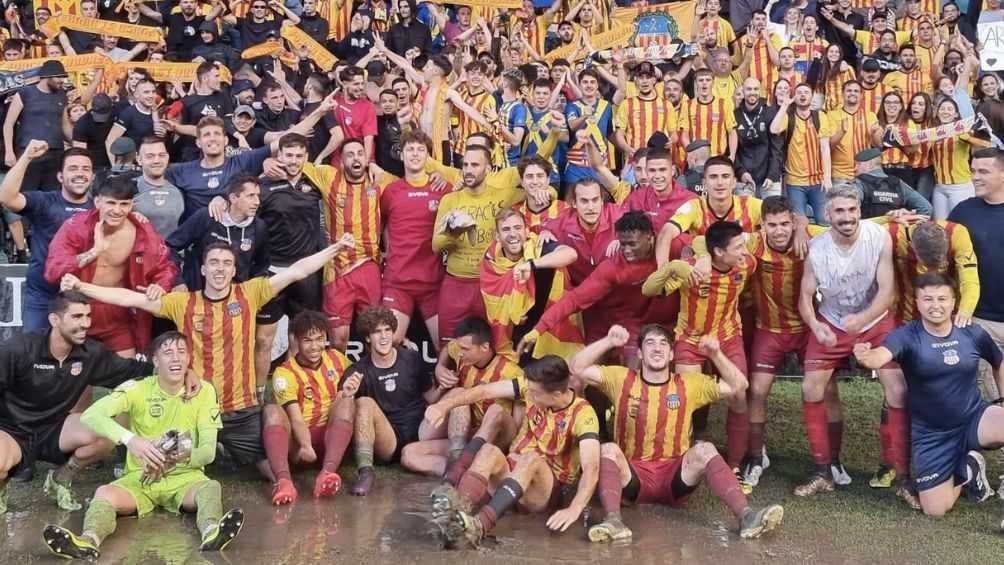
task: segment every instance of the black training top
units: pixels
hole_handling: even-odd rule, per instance
[[[427,404],[422,394],[433,386],[430,372],[418,353],[403,347],[398,347],[397,358],[393,366],[386,368],[378,368],[373,364],[371,356],[367,355],[346,370],[345,375],[351,376],[355,372],[359,372],[363,377],[356,397],[372,397],[387,417],[392,426],[398,429],[417,429],[423,418]]]

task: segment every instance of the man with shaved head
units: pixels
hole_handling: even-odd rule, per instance
[[[735,109],[735,119],[737,124],[738,146],[736,157],[736,165],[741,187],[754,191],[756,196],[763,197],[780,194],[781,164],[783,160],[782,137],[771,135],[769,126],[777,111],[777,107],[768,105],[766,100],[761,97],[762,86],[759,80],[749,76],[742,85],[743,100]]]

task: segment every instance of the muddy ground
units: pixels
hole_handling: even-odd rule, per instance
[[[435,480],[412,477],[394,468],[381,468],[376,490],[363,500],[342,494],[319,503],[309,498],[314,471],[298,472],[297,483],[304,497],[295,507],[275,511],[268,503],[269,486],[246,475],[211,472],[223,481],[226,506],[242,506],[249,517],[243,533],[224,554],[208,555],[198,553],[193,517],[158,513],[141,521],[131,518],[120,519],[118,531],[103,546],[102,563],[168,563],[297,564],[330,563],[389,565],[447,563],[590,563],[675,564],[810,563],[822,565],[852,563],[999,563],[1004,552],[1004,537],[997,531],[1002,505],[997,498],[978,506],[964,502],[944,520],[929,519],[906,509],[888,492],[869,489],[866,482],[878,454],[873,422],[878,412],[877,384],[861,381],[841,387],[849,421],[844,460],[856,483],[846,490],[808,501],[795,498],[790,491],[808,470],[805,441],[801,431],[796,383],[781,384],[771,405],[768,442],[773,464],[751,501],[755,504],[775,499],[786,506],[785,520],[778,533],[753,542],[738,539],[732,517],[704,488],[697,492],[686,510],[647,506],[624,510],[625,521],[635,532],[634,542],[616,547],[590,545],[581,526],[560,536],[546,533],[545,516],[508,515],[499,524],[496,541],[478,551],[444,552],[435,544],[425,517],[427,493],[437,484]],[[83,513],[61,513],[40,496],[43,468],[30,485],[11,485],[10,512],[0,519],[0,563],[59,562],[47,554],[40,533],[45,523],[59,523],[78,531]],[[97,484],[110,478],[108,467],[87,474],[74,488],[82,495],[89,495]],[[1002,468],[996,456],[988,455],[994,478]],[[715,412],[712,429],[721,428],[721,411]],[[346,483],[355,478],[353,469],[345,470]]]

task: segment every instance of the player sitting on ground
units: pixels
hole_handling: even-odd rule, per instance
[[[233,509],[223,515],[220,483],[207,478],[202,469],[215,459],[217,432],[223,427],[214,387],[206,386],[189,402],[182,398],[186,371],[191,359],[186,337],[178,332],[170,331],[157,337],[150,346],[156,375],[137,381],[127,381],[90,407],[81,418],[82,423],[96,434],[126,447],[129,451],[125,475],[112,483],[98,487],[85,515],[82,532],[79,536],[60,526],[47,525],[42,536],[52,553],[65,558],[98,559],[100,543],[115,531],[117,515],[137,514],[141,518],[158,507],[174,512],[181,510],[197,512],[196,524],[201,537],[201,550],[216,551],[224,549],[240,533],[244,520],[243,510]],[[128,416],[130,429],[123,428],[115,419],[119,414]]]
[[[518,390],[508,381],[480,385],[429,407],[426,412],[426,422],[438,426],[453,407],[490,399],[527,398],[527,412],[507,456],[496,446],[488,444],[481,447],[468,470],[461,478],[456,491],[437,489],[433,496],[434,520],[442,526],[447,547],[456,547],[465,543],[475,547],[495,525],[498,519],[515,505],[528,512],[556,510],[547,521],[548,528],[554,531],[564,531],[577,521],[589,503],[596,486],[600,453],[598,419],[592,407],[570,387],[570,374],[564,359],[550,354],[529,364],[525,369],[526,380],[523,388]],[[556,509],[574,489],[574,498],[561,510]],[[477,515],[470,513],[480,505]]]
[[[507,400],[488,400],[468,406],[458,406],[449,412],[446,434],[448,439],[436,439],[417,442],[406,447],[402,454],[402,465],[412,471],[442,477],[455,486],[483,444],[490,443],[506,449],[514,438],[523,417],[523,405]],[[460,393],[477,385],[502,381],[513,382],[517,388],[524,377],[522,368],[510,358],[497,352],[492,344],[492,328],[482,318],[470,317],[461,321],[455,332],[455,337],[441,353],[436,368],[436,377],[440,387],[449,391],[447,395]]]
[[[783,516],[783,507],[774,504],[758,510],[751,509],[732,469],[710,442],[699,442],[690,447],[692,416],[695,410],[723,399],[746,394],[747,379],[721,348],[716,337],[706,335],[701,337],[696,349],[714,364],[722,380],[717,382],[710,376],[697,373],[678,374],[670,371],[673,349],[670,331],[653,323],[642,328],[638,340],[641,362],[641,370],[618,366],[603,366],[596,364],[612,351],[624,346],[629,338],[629,332],[621,326],[613,325],[605,338],[590,345],[572,358],[571,371],[588,385],[597,387],[609,398],[614,410],[614,442],[601,445],[599,496],[606,515],[605,521],[590,528],[589,539],[595,542],[629,539],[633,534],[622,521],[620,511],[623,498],[634,503],[650,502],[681,507],[704,478],[717,498],[724,502],[739,520],[741,538],[755,538],[777,527]]]
[[[866,367],[875,369],[895,360],[903,367],[907,382],[908,403],[911,413],[911,439],[915,482],[922,510],[928,515],[942,516],[954,506],[964,485],[970,499],[980,503],[994,494],[986,478],[986,463],[979,450],[1004,447],[1004,407],[989,404],[981,398],[978,382],[980,359],[986,360],[993,367],[998,386],[1004,385],[1004,368],[1001,351],[979,325],[959,326],[952,322],[957,300],[957,289],[954,279],[943,273],[929,272],[918,276],[914,282],[917,312],[921,317],[891,332],[881,346],[874,348],[868,343],[857,343],[854,348],[855,357]]]
[[[296,501],[298,494],[291,477],[290,463],[308,465],[321,461],[322,468],[315,480],[313,493],[315,498],[332,496],[339,490],[342,482],[337,470],[352,437],[354,413],[353,394],[359,382],[345,383],[345,390],[340,393],[339,388],[350,361],[339,350],[327,348],[328,336],[328,321],[326,316],[317,311],[305,310],[292,319],[291,330],[297,345],[296,354],[275,370],[273,377],[273,387],[276,403],[283,408],[287,420],[278,425],[270,425],[264,429],[266,453],[276,480],[272,500],[275,505],[290,504]]]

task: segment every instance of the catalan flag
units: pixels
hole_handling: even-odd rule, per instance
[[[490,245],[481,263],[480,276],[482,293],[489,322],[493,330],[493,337],[497,352],[507,352],[513,350],[512,335],[513,328],[522,322],[537,300],[533,272],[528,281],[517,283],[511,273],[517,262],[507,258],[501,249],[498,242],[494,241]],[[531,356],[538,358],[551,354],[567,358],[584,346],[585,338],[580,314],[576,313],[546,332],[541,333]],[[569,287],[567,270],[558,268],[555,272],[547,302],[548,308],[558,301]],[[531,233],[524,245],[523,260],[540,259],[542,243],[535,234]]]

